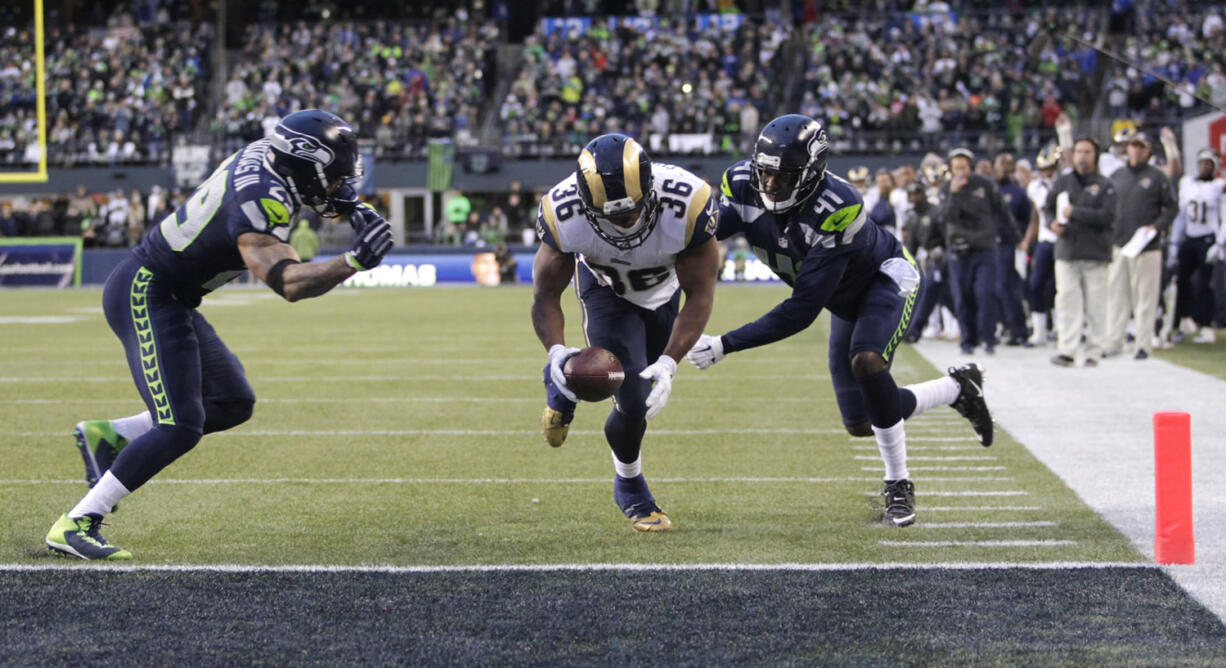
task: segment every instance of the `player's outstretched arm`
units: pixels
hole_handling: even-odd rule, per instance
[[[558,251],[547,243],[541,243],[535,256],[533,268],[533,301],[531,309],[531,315],[533,326],[538,338],[547,350],[556,345],[564,345],[564,316],[561,305],[561,295],[569,283],[575,271],[575,258],[573,254]]]
[[[680,287],[685,296],[685,301],[674,323],[664,354],[679,362],[693,346],[708,322],[713,307],[716,279],[719,268],[719,256],[718,243],[711,237],[707,242],[678,254],[675,267]]]
[[[348,265],[342,255],[326,262],[312,263],[302,263],[292,247],[267,234],[257,233],[246,233],[238,237],[238,248],[250,272],[271,287],[286,300],[292,302],[302,299],[322,295],[354,274],[356,270]]]

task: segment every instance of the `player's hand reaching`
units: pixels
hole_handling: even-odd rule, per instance
[[[671,390],[672,380],[677,368],[676,361],[667,355],[661,355],[655,363],[647,367],[639,374],[640,378],[646,379],[653,382],[653,388],[647,397],[645,402],[647,409],[646,416],[649,420],[659,413],[667,403]]]
[[[1205,262],[1211,264],[1226,261],[1226,249],[1222,245],[1214,244],[1207,251],[1205,257]]]
[[[555,344],[548,350],[548,361],[550,377],[557,390],[571,402],[578,402],[578,398],[567,386],[563,367],[567,359],[581,351],[576,348],[569,348],[561,344]]]
[[[721,337],[702,334],[686,356],[688,361],[701,370],[706,369],[723,359],[725,355]]]
[[[345,261],[355,270],[364,271],[379,265],[385,255],[393,246],[390,225],[368,203],[357,207],[352,215],[351,221],[357,231],[351,249],[344,254]]]

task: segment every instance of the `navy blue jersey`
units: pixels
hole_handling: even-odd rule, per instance
[[[766,211],[759,194],[750,184],[751,162],[743,159],[725,171],[721,191],[718,238],[722,239],[742,232],[756,256],[793,288],[791,296],[761,318],[724,335],[725,350],[729,352],[767,344],[799,332],[810,325],[824,307],[845,320],[856,320],[862,296],[877,277],[883,262],[892,257],[905,257],[901,243],[887,231],[868,222],[860,193],[849,183],[828,171],[813,194],[797,208],[781,216]]]
[[[250,232],[268,234],[286,243],[298,210],[289,194],[285,182],[272,170],[269,159],[270,143],[259,139],[228,158],[173,212],[152,229],[133,251],[142,264],[160,278],[171,284],[176,297],[190,306],[198,305],[202,296],[240,275],[246,267],[237,247],[238,236]]]
[[[1002,202],[1011,215],[1012,221],[1007,220],[1005,216],[1001,215],[997,221],[1001,244],[1015,245],[1019,242],[1030,222],[1032,211],[1032,204],[1025,190],[1017,182],[1009,179],[999,185]]]

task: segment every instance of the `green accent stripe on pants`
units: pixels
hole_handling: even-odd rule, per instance
[[[922,273],[920,279],[915,288],[906,299],[899,323],[896,329],[882,354],[884,360],[889,362],[897,346],[905,335],[908,329],[920,289],[922,285]],[[918,267],[916,262],[904,245],[903,250],[905,259],[918,271]]]
[[[153,414],[157,424],[175,425],[175,421],[160,369],[154,332],[149,315],[147,293],[153,274],[146,268],[140,266],[132,282],[130,297],[130,308],[140,354],[142,370],[146,387],[152,399],[154,409]]]

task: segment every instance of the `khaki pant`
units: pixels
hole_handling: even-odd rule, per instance
[[[1057,347],[1060,354],[1075,357],[1080,349],[1087,359],[1097,359],[1102,353],[1106,331],[1108,262],[1084,260],[1055,260],[1056,296],[1055,302],[1056,312]],[[1084,349],[1081,344],[1083,326],[1087,321],[1089,326]]]
[[[1107,337],[1104,347],[1110,353],[1121,353],[1126,343],[1127,326],[1131,314],[1136,320],[1136,349],[1152,353],[1155,322],[1162,271],[1162,254],[1160,250],[1143,252],[1134,258],[1122,256],[1118,247],[1113,250],[1113,259],[1108,270]]]

